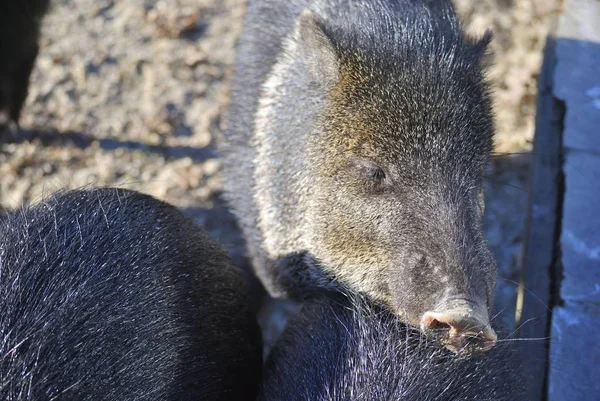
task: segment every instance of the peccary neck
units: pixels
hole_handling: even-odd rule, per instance
[[[308,159],[310,137],[315,134],[316,123],[325,105],[325,93],[310,82],[304,63],[298,53],[297,44],[292,36],[284,41],[284,48],[263,86],[260,100],[254,122],[255,126],[254,144],[257,151],[255,178],[255,201],[260,211],[259,226],[265,238],[265,247],[271,259],[276,259],[299,250],[308,250],[305,235],[308,226],[306,208],[306,203],[311,192],[310,166]]]

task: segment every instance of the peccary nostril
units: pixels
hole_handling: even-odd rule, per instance
[[[422,330],[431,332],[438,337],[442,339],[447,348],[454,352],[470,351],[474,349],[481,350],[488,350],[494,346],[497,340],[497,336],[491,327],[473,315],[458,312],[448,313],[426,312],[423,316],[421,322]]]

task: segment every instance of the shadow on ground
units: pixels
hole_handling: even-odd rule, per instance
[[[97,138],[92,135],[84,133],[72,131],[61,132],[54,130],[19,129],[21,130],[6,130],[0,137],[0,144],[20,144],[37,140],[42,146],[69,147],[84,149],[97,142],[100,148],[107,151],[113,151],[118,149],[135,150],[143,151],[149,153],[161,155],[168,158],[189,158],[198,163],[217,157],[216,151],[211,147],[200,148],[189,146],[152,145],[138,141],[128,141],[111,138]]]

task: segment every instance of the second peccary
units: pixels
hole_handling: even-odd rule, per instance
[[[5,0],[0,2],[0,134],[10,121],[18,123],[22,107],[27,97],[30,76],[39,50],[38,41],[40,30],[41,21],[49,6],[50,0]]]
[[[490,96],[481,66],[489,36],[479,39],[468,38],[461,28],[450,0],[290,0],[256,0],[249,3],[240,42],[227,131],[220,146],[225,160],[226,194],[241,223],[255,271],[273,297],[297,296],[316,286],[342,285],[384,303],[409,323],[424,330],[443,326],[448,346],[455,350],[464,346],[461,333],[478,335],[483,349],[493,346],[496,336],[489,323],[497,270],[482,231],[483,200],[482,187],[484,170],[492,148],[493,126]]]
[[[259,401],[445,401],[525,401],[517,349],[503,343],[487,353],[458,357],[417,331],[399,322],[396,316],[355,296],[323,296],[308,301],[299,315],[292,320],[275,346],[265,365],[264,379]]]
[[[249,305],[245,283],[222,248],[193,221],[173,207],[146,195],[116,188],[69,192],[54,196],[35,206],[0,215],[0,401],[58,400],[106,401],[123,400],[179,400],[249,401],[255,399],[261,375],[262,353],[260,330]]]

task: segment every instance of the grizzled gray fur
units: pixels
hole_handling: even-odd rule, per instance
[[[296,296],[309,288],[335,282],[386,304],[408,322],[420,327],[435,325],[440,313],[448,315],[462,328],[470,328],[495,340],[489,321],[496,269],[482,232],[482,181],[493,143],[493,123],[489,93],[481,64],[489,38],[470,38],[462,31],[450,1],[416,0],[252,0],[248,5],[244,29],[241,35],[227,131],[221,144],[226,170],[226,193],[244,231],[255,271],[273,297]]]

